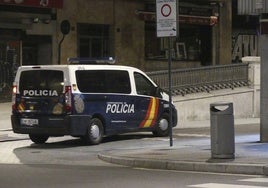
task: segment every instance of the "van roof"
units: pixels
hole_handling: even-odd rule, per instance
[[[104,69],[107,70],[125,70],[140,71],[139,69],[134,67],[122,65],[100,65],[92,64],[94,65],[82,64],[65,64],[61,65],[33,65],[21,66],[22,71],[24,69],[59,69],[57,70],[62,69],[84,70],[93,70],[91,69],[98,70]]]

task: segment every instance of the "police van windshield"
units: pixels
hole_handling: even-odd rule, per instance
[[[64,80],[63,73],[62,71],[52,70],[31,70],[29,71],[25,71],[21,72],[20,80],[19,85],[19,89],[20,93],[24,96],[59,96],[63,91],[63,85]]]
[[[82,92],[91,93],[117,93],[130,94],[131,92],[131,88],[129,75],[127,71],[119,70],[77,70],[76,73],[76,77],[78,89]]]

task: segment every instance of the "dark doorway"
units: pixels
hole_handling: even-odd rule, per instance
[[[22,65],[37,65],[52,64],[52,41],[51,36],[44,36],[34,35],[36,36],[31,35],[23,38],[22,43]]]

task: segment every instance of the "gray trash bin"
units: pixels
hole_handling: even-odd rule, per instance
[[[211,125],[210,129],[211,137],[211,155],[212,159],[232,159],[236,156],[234,156],[235,151],[234,136],[234,124],[233,107],[233,103],[223,102],[219,102],[221,103],[214,103],[210,104],[210,116]]]

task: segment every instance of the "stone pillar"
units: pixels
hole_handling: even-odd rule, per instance
[[[219,28],[218,32],[219,32],[218,38],[219,46],[219,52],[216,64],[230,64],[232,61],[232,56],[231,58],[232,53],[232,49],[231,51],[232,46],[231,41],[232,43],[232,1],[228,0],[223,1],[225,2],[219,3]]]
[[[219,64],[219,35],[218,37],[219,33],[219,24],[215,24],[217,25],[213,26],[212,31],[212,65],[216,65]]]
[[[268,142],[268,86],[267,82],[268,78],[268,44],[268,34],[264,34],[260,35],[260,40],[261,68],[261,83],[260,106],[261,104],[260,111],[260,141],[263,142]]]
[[[260,57],[250,56],[246,57],[243,57],[242,60],[243,63],[249,63],[248,77],[249,83],[249,87],[253,89],[253,96],[252,113],[253,111],[252,117],[257,118],[255,117],[260,117]]]

